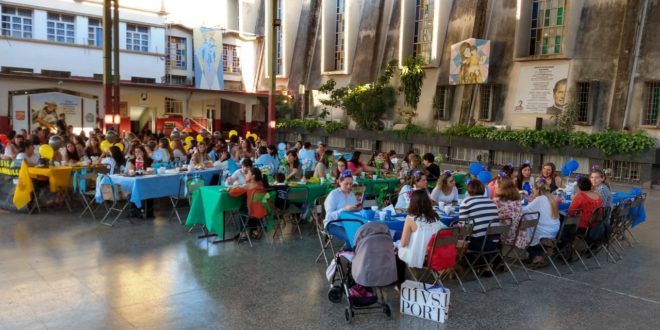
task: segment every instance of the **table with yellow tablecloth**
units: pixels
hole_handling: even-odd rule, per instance
[[[70,166],[58,166],[54,167],[28,167],[28,173],[32,179],[48,178],[50,190],[52,192],[71,190],[72,188],[72,172],[74,168]]]

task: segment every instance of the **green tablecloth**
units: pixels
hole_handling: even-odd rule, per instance
[[[465,194],[466,188],[466,181],[468,177],[466,174],[462,173],[452,173],[452,175],[456,184],[459,194]],[[430,191],[434,189],[437,184],[437,181],[429,181],[427,185],[427,189]]]
[[[364,194],[367,196],[376,196],[379,190],[374,188],[385,184],[388,186],[388,192],[390,193],[395,192],[400,182],[399,178],[379,178],[375,180],[371,179],[366,179],[358,178],[357,181],[360,184],[364,184],[366,189]]]
[[[192,196],[192,204],[186,222],[186,226],[201,225],[205,225],[208,231],[218,234],[219,237],[223,237],[224,231],[224,213],[230,211],[238,211],[245,205],[246,196],[233,197],[229,195],[225,188],[220,186],[205,186],[194,192]],[[302,203],[311,204],[318,198],[326,194],[329,184],[308,184],[289,188],[294,191],[308,188],[308,197],[306,201],[297,201]],[[268,227],[273,226],[270,218]],[[271,199],[271,205],[275,199]]]
[[[201,225],[205,225],[209,232],[217,233],[219,237],[223,237],[224,233],[224,213],[227,211],[236,211],[240,210],[241,206],[245,204],[245,195],[237,197],[231,197],[225,189],[220,186],[207,186],[200,187],[198,191],[193,192],[192,199],[192,204],[186,222],[186,226]]]

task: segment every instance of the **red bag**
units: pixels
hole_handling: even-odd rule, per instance
[[[431,270],[440,271],[451,268],[455,265],[457,256],[457,249],[455,244],[447,245],[440,247],[434,247],[433,245],[437,235],[438,238],[452,237],[454,228],[446,228],[448,229],[443,229],[432,235],[428,243],[425,259],[425,263]]]

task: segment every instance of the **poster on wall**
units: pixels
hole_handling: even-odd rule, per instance
[[[46,93],[30,94],[30,107],[31,129],[33,130],[37,127],[45,128],[55,132],[57,131],[57,120],[64,119],[66,125],[71,125],[79,131],[82,126],[81,118],[82,118],[81,100],[80,96],[76,96],[57,92]]]
[[[449,81],[450,85],[475,84],[483,84],[488,82],[490,54],[490,41],[481,39],[470,38],[455,44],[451,45],[451,55]]]
[[[541,64],[535,63],[521,63],[518,80],[518,86],[516,92],[515,103],[513,109],[514,113],[529,113],[554,115],[560,113],[564,108],[566,104],[567,81],[569,70],[569,62],[558,62]]]
[[[203,89],[220,90],[224,90],[223,65],[223,51],[222,30],[203,28],[193,29],[195,81],[195,87]]]
[[[12,124],[13,130],[18,132],[22,129],[29,130],[28,109],[28,95],[13,95],[11,105],[12,103]]]

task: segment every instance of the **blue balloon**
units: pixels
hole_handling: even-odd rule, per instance
[[[477,174],[477,176],[478,180],[485,184],[489,183],[492,179],[492,174],[488,171],[482,171]]]
[[[566,166],[568,165],[565,165],[561,170],[562,176],[568,176],[570,175],[572,171]]]
[[[281,141],[278,145],[278,150],[284,151],[285,149],[286,151],[286,144],[282,142]]]
[[[565,166],[570,172],[574,172],[575,171],[579,168],[579,164],[576,160],[572,159],[566,162]]]
[[[475,176],[477,176],[480,172],[484,171],[484,170],[483,166],[480,163],[474,162],[470,164],[469,169],[471,174]]]

